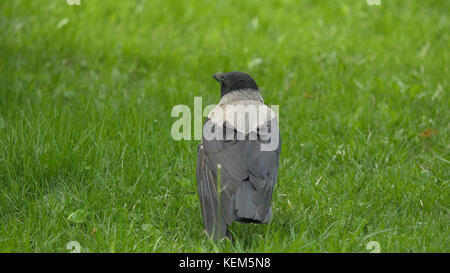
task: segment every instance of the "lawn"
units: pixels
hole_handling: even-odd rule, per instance
[[[77,241],[82,252],[369,252],[368,243],[375,240],[381,252],[450,252],[450,171],[449,117],[450,1],[382,0],[380,6],[368,4],[365,0],[329,1],[169,1],[81,0],[81,5],[68,5],[65,0],[6,0],[0,2],[0,252],[68,252],[67,243]],[[274,218],[269,225],[234,224],[230,227],[235,240],[210,241],[203,230],[195,173],[197,141],[174,141],[170,132],[176,118],[171,117],[172,107],[179,104],[193,106],[195,97],[202,97],[204,106],[217,103],[220,96],[219,85],[211,77],[216,71],[246,71],[255,79],[267,104],[279,105],[282,142],[279,177],[273,198]]]

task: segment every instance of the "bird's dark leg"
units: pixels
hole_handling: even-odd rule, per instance
[[[227,229],[226,236],[231,242],[233,242],[233,238],[231,232],[230,233],[229,229]]]

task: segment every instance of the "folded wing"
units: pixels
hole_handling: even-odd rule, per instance
[[[204,137],[198,149],[197,171],[198,191],[201,204],[203,221],[207,232],[216,239],[224,237],[227,233],[228,226],[235,220],[244,222],[266,223],[271,220],[272,211],[270,206],[273,190],[277,180],[280,149],[278,126],[267,126],[269,122],[274,120],[272,115],[272,119],[261,122],[256,126],[251,125],[246,127],[252,129],[247,131],[238,130],[230,120],[216,120],[208,118],[205,124],[213,122],[212,130],[224,129],[223,139],[208,139]],[[274,137],[278,138],[273,149],[263,149],[264,145],[268,145]],[[221,179],[219,187],[217,179],[217,164],[221,164]]]

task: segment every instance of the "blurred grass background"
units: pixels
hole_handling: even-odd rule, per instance
[[[364,0],[352,1],[209,1],[81,0],[81,6],[70,6],[63,0],[9,0],[0,2],[0,252],[69,252],[65,245],[71,241],[80,242],[82,252],[367,252],[366,243],[378,240],[382,252],[450,252],[449,219],[449,65],[450,1],[382,1],[380,6],[370,6]],[[179,104],[193,105],[193,96],[202,96],[204,105],[218,103],[220,87],[210,76],[217,71],[244,71],[255,77],[267,104],[279,104],[283,143],[279,178],[273,199],[274,219],[270,225],[245,225],[236,223],[231,228],[236,242],[211,242],[203,232],[195,175],[197,141],[173,141],[170,135],[172,106]]]

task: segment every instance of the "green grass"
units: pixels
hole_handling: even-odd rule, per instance
[[[368,241],[379,241],[382,252],[450,252],[449,123],[450,1],[382,1],[382,6],[370,6],[364,1],[217,1],[169,1],[81,0],[81,6],[68,6],[65,1],[9,0],[0,2],[0,252],[67,252],[66,243],[78,240],[84,252],[366,252]],[[170,117],[172,106],[179,104],[193,105],[193,96],[202,96],[204,105],[218,103],[220,86],[210,76],[217,71],[244,70],[255,78],[267,103],[280,105],[280,122],[283,140],[280,171],[273,201],[274,219],[269,225],[232,224],[235,241],[211,242],[203,231],[195,174],[197,141],[174,141],[169,134],[175,118]]]

